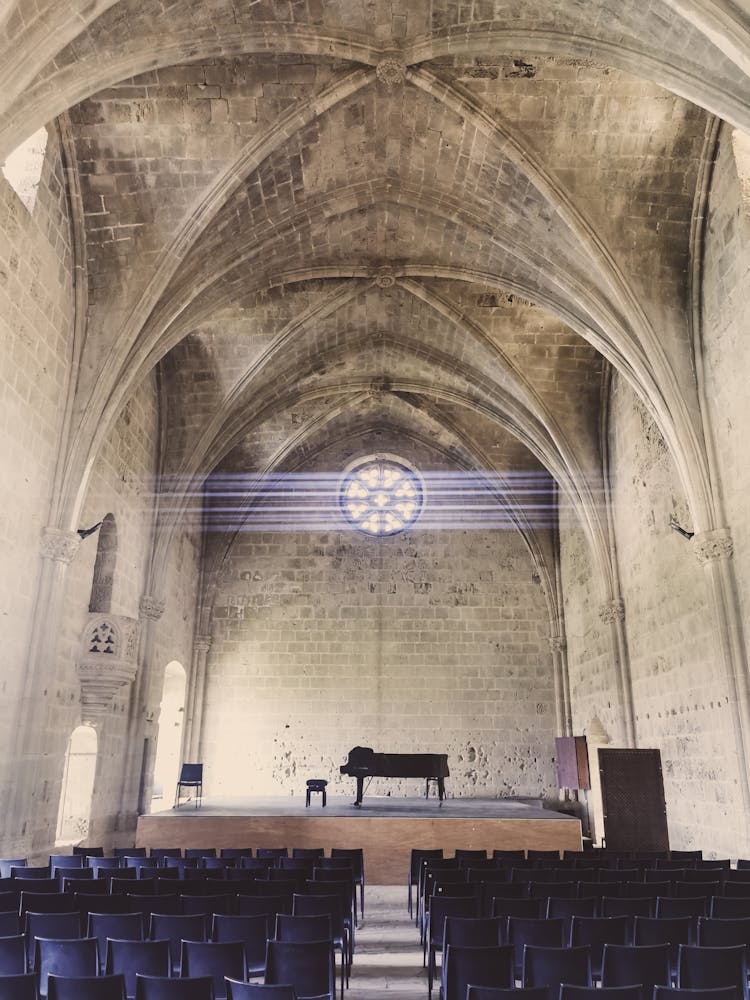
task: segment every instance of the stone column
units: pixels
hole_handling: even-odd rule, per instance
[[[139,813],[148,812],[157,729],[153,724],[153,716],[148,711],[152,681],[152,665],[155,635],[155,624],[161,619],[165,606],[164,600],[145,593],[139,601],[140,637],[138,653],[138,670],[133,684],[127,730],[127,758],[123,775],[117,824],[118,831],[134,831]]]
[[[735,576],[732,563],[733,543],[730,530],[725,527],[695,534],[692,541],[697,560],[704,569],[712,602],[719,650],[723,666],[732,720],[737,758],[738,781],[742,795],[743,813],[739,831],[739,844],[746,844],[750,833],[750,788],[748,770],[750,762],[750,701],[748,683],[748,667]]]
[[[205,703],[205,688],[207,656],[212,642],[211,635],[199,635],[194,638],[186,721],[183,739],[183,759],[192,762],[201,762],[203,719]]]
[[[572,736],[572,722],[566,640],[560,635],[551,635],[548,640],[553,660],[553,670],[557,734],[561,736]]]
[[[42,693],[55,667],[59,640],[67,570],[77,553],[81,541],[77,532],[48,527],[43,531],[40,548],[41,562],[31,621],[29,651],[16,719],[14,744],[17,749],[16,759],[8,764],[13,768],[13,775],[6,773],[5,787],[11,790],[4,804],[4,842],[8,851],[12,853],[14,842],[26,854],[34,854],[36,832],[45,847],[48,830],[36,820],[37,796],[42,796],[47,785],[45,760],[47,749],[43,742],[45,734],[38,721],[44,717]],[[50,803],[39,803],[46,811],[51,808]],[[23,828],[17,821],[23,816]]]
[[[602,622],[610,625],[619,705],[624,728],[624,743],[626,747],[636,747],[636,742],[632,686],[625,623],[625,608],[621,598],[616,598],[602,604],[599,609],[599,615]]]

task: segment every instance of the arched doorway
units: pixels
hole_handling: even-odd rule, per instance
[[[153,798],[158,804],[162,804],[170,798],[174,791],[179,773],[183,729],[186,688],[186,673],[180,662],[172,661],[165,668],[164,679],[160,711],[158,740],[153,783]]]
[[[96,731],[91,725],[80,725],[72,733],[67,746],[58,818],[56,841],[57,845],[75,843],[88,838],[93,790],[96,771],[98,740]]]

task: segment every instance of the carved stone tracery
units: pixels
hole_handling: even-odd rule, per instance
[[[81,715],[83,723],[94,724],[100,721],[107,713],[118,690],[133,681],[137,672],[137,658],[140,623],[135,619],[124,616],[105,614],[91,614],[83,631],[77,666],[77,671],[81,687]]]

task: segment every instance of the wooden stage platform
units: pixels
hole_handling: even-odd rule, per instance
[[[577,817],[543,808],[539,800],[446,798],[441,806],[437,799],[376,797],[365,798],[362,809],[353,808],[350,798],[329,797],[327,807],[321,808],[319,795],[313,796],[311,808],[305,808],[304,798],[274,798],[216,801],[206,800],[198,810],[191,801],[177,808],[138,817],[135,846],[154,847],[236,847],[319,847],[364,848],[368,884],[399,885],[405,881],[412,847],[443,848],[447,856],[457,849],[534,849],[581,850],[581,826]]]

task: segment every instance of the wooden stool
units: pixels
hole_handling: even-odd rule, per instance
[[[306,782],[306,807],[310,807],[311,793],[318,792],[322,794],[322,806],[326,807],[326,794],[327,780],[321,779],[308,779]]]

